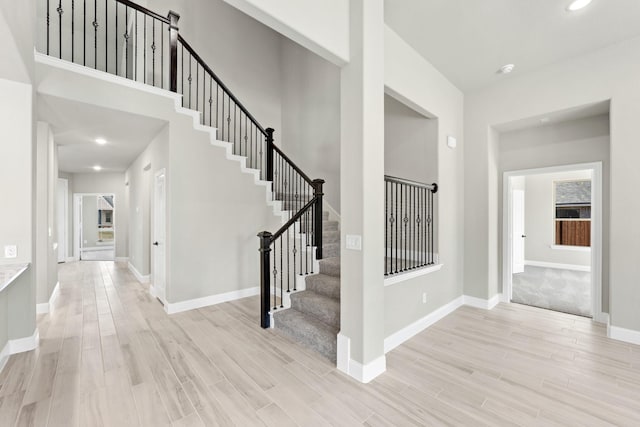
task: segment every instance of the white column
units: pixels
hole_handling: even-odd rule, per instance
[[[384,11],[383,0],[350,0],[350,63],[341,69],[341,227],[342,232],[341,275],[341,329],[338,339],[338,368],[362,382],[367,382],[386,370],[384,351],[384,111]],[[361,236],[361,249],[346,249],[346,235]]]

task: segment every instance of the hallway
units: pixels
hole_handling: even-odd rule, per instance
[[[258,325],[258,296],[168,317],[123,265],[106,262],[68,263],[60,267],[61,294],[54,314],[39,318],[41,344],[38,350],[13,356],[0,376],[0,418],[4,427],[17,418],[17,426],[108,426],[319,425],[572,425],[634,425],[640,417],[640,347],[606,339],[604,329],[583,318],[523,306],[501,304],[492,311],[463,307],[387,355],[387,372],[368,385],[359,384],[341,373],[320,356],[303,349],[271,330],[262,331]]]

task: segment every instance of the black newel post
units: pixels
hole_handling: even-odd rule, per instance
[[[264,231],[258,234],[260,240],[260,279],[261,301],[261,328],[270,328],[270,318],[269,314],[270,308],[270,264],[271,242],[272,232]]]
[[[322,225],[323,217],[323,185],[326,181],[320,179],[313,180],[314,196],[318,198],[314,208],[315,209],[314,218],[315,223],[314,226],[314,237],[316,249],[316,259],[321,260],[323,257],[322,240],[323,242],[323,229]]]
[[[266,135],[266,180],[273,182],[274,175],[273,172],[273,137],[274,129],[270,128],[265,129]]]
[[[169,89],[173,92],[177,92],[177,79],[178,45],[178,26],[177,26],[180,15],[170,10],[168,17],[170,21],[169,28]]]

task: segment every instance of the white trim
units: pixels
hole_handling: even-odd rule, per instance
[[[418,320],[385,338],[384,343],[384,348],[385,354],[397,347],[421,332],[453,312],[463,305],[465,297],[461,296],[439,308],[422,318]]]
[[[146,284],[150,282],[150,275],[143,275],[140,273],[138,271],[133,265],[131,262],[128,262],[128,268],[138,281],[142,284]]]
[[[568,251],[583,252],[591,252],[591,247],[589,246],[577,246],[561,245],[557,245],[553,244],[548,246],[554,250]]]
[[[115,262],[127,262],[129,261],[129,257],[115,257]]]
[[[443,264],[437,264],[431,266],[414,270],[404,273],[392,275],[384,280],[384,287],[389,286],[409,280],[435,272],[440,270],[443,266]]]
[[[4,347],[0,352],[0,373],[2,372],[8,361],[10,357],[10,344],[7,340],[7,342]]]
[[[492,310],[502,299],[502,294],[497,294],[492,297],[489,300],[466,295],[463,296],[464,305],[487,310]]]
[[[362,383],[368,383],[386,371],[386,357],[384,354],[364,365],[350,358],[350,338],[338,332],[337,339],[337,368],[341,371],[354,378]]]
[[[214,295],[173,303],[165,303],[164,307],[167,314],[173,314],[186,311],[214,305],[243,298],[259,295],[261,290],[258,286],[250,288]]]
[[[48,302],[46,303],[41,303],[36,305],[36,313],[39,314],[53,313],[55,306],[55,302],[59,295],[59,288],[60,282],[59,284],[59,280],[56,284]]]
[[[539,261],[525,260],[525,266],[529,266],[546,268],[559,269],[578,271],[589,272],[591,271],[591,267],[589,266],[570,264],[565,264]]]
[[[602,162],[585,163],[504,172],[503,177],[503,251],[502,255],[503,273],[503,288],[502,292],[506,301],[511,301],[512,295],[512,239],[510,234],[512,219],[511,207],[513,186],[511,178],[523,176],[580,170],[592,170],[592,198],[591,203],[592,207],[591,230],[591,263],[592,311],[594,319],[601,319],[603,314],[602,309],[602,220],[603,216],[602,195],[603,188],[602,183]]]
[[[607,333],[608,337],[617,340],[633,344],[640,345],[640,331],[633,330],[615,326],[609,325]]]
[[[83,247],[80,252],[91,251],[105,251],[114,250],[115,252],[115,245],[112,243],[107,244],[109,245],[90,247]]]
[[[66,262],[74,262],[78,260],[76,257],[72,256],[66,258]]]
[[[33,334],[29,336],[22,338],[10,340],[8,342],[11,355],[33,350],[37,348],[39,344],[39,330],[36,328]]]
[[[603,313],[605,312],[601,313],[600,313],[598,317],[594,316],[593,316],[592,320],[599,323],[606,324],[608,328],[607,330],[609,334],[610,317],[609,313]]]

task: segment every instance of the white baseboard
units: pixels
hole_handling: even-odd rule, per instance
[[[503,294],[498,294],[487,300],[467,295],[463,296],[464,305],[482,309],[489,310],[493,309],[501,300]]]
[[[384,340],[384,351],[387,353],[413,337],[440,320],[456,310],[464,304],[464,297],[460,296],[447,304],[437,309],[426,316],[416,321],[391,335]]]
[[[0,373],[3,370],[11,355],[33,350],[37,348],[39,344],[39,330],[36,328],[33,334],[27,337],[11,340],[8,341],[0,352]]]
[[[352,377],[362,383],[368,383],[386,371],[386,358],[384,354],[374,360],[364,365],[350,358],[350,338],[340,333],[337,335],[337,368],[341,371]]]
[[[129,257],[115,257],[115,262],[127,262],[129,261]]]
[[[525,265],[528,266],[547,268],[561,269],[578,271],[589,272],[591,271],[591,267],[589,266],[569,264],[556,263],[539,261],[525,260]]]
[[[166,303],[164,307],[167,314],[173,314],[186,311],[214,305],[247,297],[260,295],[260,287],[254,287],[237,291],[233,291],[225,293],[204,297],[173,303]]]
[[[615,326],[609,324],[607,334],[609,338],[633,344],[640,345],[640,331],[633,330]]]
[[[600,312],[594,314],[593,319],[596,322],[600,323],[605,324],[609,327],[610,319],[609,313]]]
[[[141,284],[148,284],[150,281],[150,275],[141,275],[133,265],[131,262],[128,262],[128,268],[136,278]]]
[[[59,295],[59,282],[57,282],[52,293],[48,302],[46,303],[41,303],[36,305],[36,313],[39,314],[53,313],[55,306],[55,302]]]
[[[10,351],[10,342],[7,342],[4,347],[0,352],[0,373],[2,372],[7,363],[9,359],[11,354]]]

